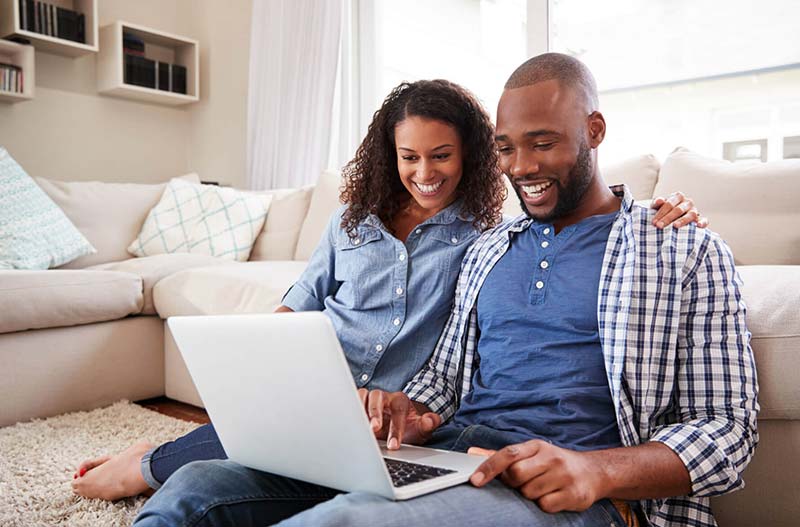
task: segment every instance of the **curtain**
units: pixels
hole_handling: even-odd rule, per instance
[[[334,95],[336,85],[343,6],[341,0],[254,0],[251,37],[249,91],[248,95],[247,176],[248,188],[255,190],[296,187],[315,182],[328,163]]]

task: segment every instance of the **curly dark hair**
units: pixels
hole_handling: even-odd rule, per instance
[[[464,152],[462,177],[456,190],[456,199],[463,199],[461,216],[472,217],[474,226],[480,231],[496,225],[502,216],[501,209],[507,192],[498,166],[494,140],[494,129],[489,117],[474,95],[461,86],[445,80],[424,80],[411,83],[405,82],[394,88],[374,115],[366,136],[358,148],[354,157],[343,169],[343,183],[340,189],[340,200],[348,206],[343,216],[341,226],[351,236],[355,236],[356,226],[370,214],[376,214],[387,227],[410,195],[401,182],[397,166],[395,127],[408,117],[414,116],[441,121],[453,127],[459,134]]]

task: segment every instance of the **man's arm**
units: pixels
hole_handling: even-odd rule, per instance
[[[665,497],[689,494],[691,486],[689,474],[680,458],[666,445],[651,442],[636,446],[585,452],[578,452],[562,448],[541,440],[534,440],[506,447],[497,452],[478,448],[470,448],[470,453],[490,456],[475,472],[470,480],[475,486],[482,487],[498,476],[508,485],[519,490],[522,495],[537,502],[542,510],[549,513],[586,510],[599,500],[606,498],[635,500],[656,497]]]
[[[758,410],[756,369],[750,342],[750,334],[745,325],[745,306],[741,297],[741,280],[736,270],[730,249],[717,235],[704,236],[694,264],[684,272],[675,371],[675,400],[676,422],[656,428],[649,440],[660,442],[672,449],[688,469],[692,484],[691,495],[705,497],[731,492],[744,486],[741,474],[751,458],[758,440],[756,420]]]

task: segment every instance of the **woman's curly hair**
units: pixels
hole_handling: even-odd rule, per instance
[[[483,230],[497,224],[502,215],[501,210],[507,192],[498,166],[494,142],[494,130],[489,117],[479,102],[468,90],[446,80],[424,80],[411,83],[405,82],[394,88],[374,115],[366,136],[357,150],[355,156],[343,169],[343,182],[339,199],[348,206],[343,216],[341,226],[353,237],[357,227],[369,214],[375,214],[388,226],[409,195],[399,177],[395,139],[395,127],[409,116],[416,116],[448,123],[458,132],[462,143],[463,159],[463,174],[456,191],[456,199],[462,199],[461,217],[471,217],[476,228]]]

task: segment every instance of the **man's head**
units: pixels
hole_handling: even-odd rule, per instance
[[[597,176],[595,150],[605,136],[605,122],[598,110],[597,90],[593,76],[582,62],[569,56],[553,52],[531,58],[520,66],[509,78],[498,106],[496,136],[500,167],[513,184],[524,210],[533,218],[545,222],[554,222],[580,213],[583,208],[591,212],[601,194],[591,191],[604,186]]]

